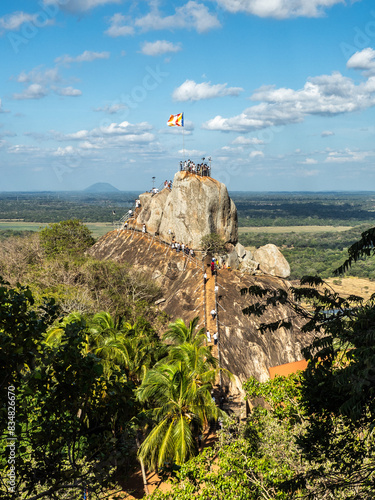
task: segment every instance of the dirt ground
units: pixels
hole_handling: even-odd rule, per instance
[[[336,292],[343,296],[353,295],[357,295],[366,299],[370,298],[371,295],[375,293],[375,282],[367,279],[352,277],[346,278],[332,278],[325,280],[334,290]]]

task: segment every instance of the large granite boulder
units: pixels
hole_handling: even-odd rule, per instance
[[[261,247],[254,251],[253,257],[254,261],[259,262],[259,269],[264,273],[283,278],[289,277],[290,273],[290,268],[289,264],[278,248],[272,244],[268,244]]]
[[[236,244],[238,239],[237,222],[237,212],[234,202],[230,199],[226,186],[222,183],[210,177],[203,177],[183,171],[175,174],[172,190],[165,189],[159,193],[153,196],[149,193],[140,196],[142,207],[137,217],[137,224],[146,224],[148,232],[157,232],[166,241],[170,241],[170,229],[176,241],[187,244],[194,249],[200,249],[202,237],[216,232],[227,242]]]
[[[154,233],[158,233],[159,231],[160,224],[167,198],[170,192],[168,189],[163,189],[162,191],[156,194],[149,193],[149,192],[141,194],[139,197],[141,204],[141,209],[137,219],[137,224],[146,224],[147,231]]]

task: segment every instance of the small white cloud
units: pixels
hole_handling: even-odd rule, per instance
[[[343,3],[343,0],[274,0],[270,1],[262,0],[216,0],[219,5],[230,12],[235,13],[242,12],[264,18],[271,18],[282,19],[300,17],[318,17],[324,15],[326,9],[339,3]]]
[[[307,158],[303,161],[302,161],[298,163],[309,165],[316,164],[318,163],[316,159],[311,158]]]
[[[115,114],[127,108],[127,106],[125,104],[121,103],[113,103],[115,104],[108,105],[101,107],[95,108],[94,111],[99,112],[103,112],[109,114]]]
[[[17,31],[25,23],[35,23],[36,19],[36,14],[30,14],[20,11],[18,11],[0,18],[0,34],[2,30],[3,31]]]
[[[59,95],[63,96],[67,96],[74,97],[81,96],[82,94],[81,90],[77,89],[75,89],[71,86],[70,86],[63,88],[59,88],[55,89],[55,92]]]
[[[16,77],[16,81],[20,83],[37,83],[43,85],[47,85],[53,82],[55,83],[61,81],[61,78],[58,72],[58,68],[51,68],[43,69],[42,66],[38,66],[27,73],[23,71]]]
[[[321,134],[321,137],[327,137],[335,135],[333,131],[327,130],[325,132],[324,130]]]
[[[198,164],[200,160],[201,162],[201,157],[206,154],[205,153],[199,150],[193,150],[195,149],[189,150],[182,150],[182,149],[178,151],[178,154],[183,155],[184,153],[187,158],[199,157]]]
[[[362,162],[370,156],[374,156],[374,152],[362,151],[353,151],[349,149],[346,149],[342,151],[331,151],[328,155],[325,160],[326,163],[355,163]]]
[[[183,102],[188,101],[195,101],[227,96],[237,96],[244,90],[239,87],[227,87],[227,83],[223,84],[215,84],[213,85],[209,82],[197,83],[192,80],[186,80],[182,85],[174,90],[172,97],[175,101]]]
[[[67,65],[72,63],[91,62],[98,59],[107,59],[110,57],[110,53],[106,51],[99,52],[95,52],[86,50],[81,54],[77,56],[73,57],[68,55],[61,56],[55,59],[55,63],[60,64],[65,64]]]
[[[62,157],[63,156],[67,156],[75,154],[77,154],[77,150],[71,146],[67,146],[65,147],[58,147],[58,149],[54,152],[51,154],[54,156]]]
[[[258,151],[252,151],[249,156],[251,157],[249,158],[264,157],[264,153],[262,151],[256,150]]]
[[[239,145],[244,145],[242,146],[251,145],[263,145],[264,143],[264,141],[257,138],[247,138],[243,136],[238,136],[237,138],[232,141],[232,144]]]
[[[171,30],[186,29],[194,29],[199,33],[203,33],[215,28],[219,28],[221,25],[215,14],[211,14],[206,6],[193,0],[191,0],[181,7],[176,7],[175,12],[173,15],[162,17],[156,9],[154,9],[145,16],[137,19],[136,18],[135,25],[144,31],[155,30],[163,30],[167,29]]]
[[[154,42],[144,42],[141,49],[141,53],[146,55],[153,56],[157,56],[162,55],[168,53],[175,53],[181,50],[181,44],[174,44],[171,42],[164,40],[159,40]]]
[[[48,90],[43,86],[39,84],[35,83],[30,85],[21,93],[17,94],[13,94],[13,99],[18,100],[36,99],[40,99],[48,95]]]
[[[354,69],[363,70],[372,73],[375,71],[375,50],[369,47],[357,52],[351,56],[347,63],[347,67]]]
[[[104,33],[109,36],[114,38],[122,36],[128,36],[133,35],[135,31],[133,26],[129,25],[131,21],[129,18],[119,13],[115,13],[110,19],[110,24],[109,28]]]

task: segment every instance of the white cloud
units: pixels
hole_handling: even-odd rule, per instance
[[[58,149],[54,152],[51,154],[54,156],[60,156],[58,157],[65,156],[75,154],[78,152],[71,146],[67,146],[65,147],[58,147]]]
[[[263,145],[264,143],[264,141],[257,138],[247,138],[243,136],[238,136],[234,141],[233,139],[232,144],[241,145],[245,146],[248,145]]]
[[[63,2],[60,0],[44,0],[44,5],[55,5],[59,8],[66,11],[71,12],[85,12],[97,7],[103,6],[107,4],[120,4],[123,0],[64,0]]]
[[[60,88],[56,88],[55,91],[58,95],[64,96],[68,96],[73,97],[81,96],[82,94],[81,90],[77,89],[75,89],[71,86],[67,86],[69,87]]]
[[[121,103],[113,103],[115,104],[107,105],[106,105],[102,107],[95,108],[94,111],[99,112],[103,112],[109,114],[115,114],[127,108],[127,106],[125,104]]]
[[[375,50],[369,47],[357,52],[351,56],[347,63],[347,67],[354,69],[363,70],[369,74],[374,74],[375,70]]]
[[[119,13],[116,13],[111,17],[110,22],[110,27],[104,33],[109,36],[114,38],[122,36],[126,36],[133,35],[135,31],[133,26],[129,25],[130,19]]]
[[[46,85],[52,82],[57,82],[61,81],[61,77],[59,76],[57,68],[51,68],[43,69],[40,65],[27,73],[23,71],[20,73],[16,79],[17,82],[24,83],[38,83],[42,85]]]
[[[101,52],[94,52],[86,50],[81,54],[75,57],[67,55],[61,56],[55,59],[55,63],[63,64],[67,64],[85,62],[91,62],[98,59],[107,59],[110,57],[110,53],[105,51]]]
[[[146,122],[141,122],[136,124],[132,124],[126,121],[119,123],[110,123],[99,128],[95,128],[91,130],[81,130],[68,134],[64,134],[57,132],[52,132],[54,139],[61,141],[81,141],[80,147],[86,150],[121,146],[129,144],[147,144],[154,141],[155,137],[150,131],[153,127]]]
[[[41,152],[40,148],[34,146],[30,146],[17,144],[17,145],[10,146],[7,151],[12,154],[34,154],[39,153]]]
[[[332,131],[328,130],[324,131],[322,131],[321,136],[322,137],[327,137],[335,135],[336,134]]]
[[[37,15],[35,14],[30,14],[20,11],[18,11],[0,18],[0,31],[11,31],[18,30],[23,24],[27,22],[31,23],[35,23]]]
[[[163,17],[159,14],[158,10],[154,9],[145,16],[135,20],[135,25],[144,31],[155,30],[161,30],[168,29],[172,30],[183,29],[195,29],[199,34],[221,26],[220,22],[215,15],[211,14],[206,6],[193,0],[180,7],[176,7],[174,15]]]
[[[182,155],[186,154],[184,155],[188,158],[199,157],[198,163],[201,159],[206,153],[202,151],[198,150],[193,150],[195,149],[189,150],[185,149],[185,150],[182,149],[178,151],[178,154]]]
[[[219,5],[230,12],[235,13],[242,12],[265,18],[269,17],[271,18],[282,19],[298,17],[318,17],[323,15],[326,9],[340,3],[345,3],[345,0],[259,0],[216,0]]]
[[[262,87],[254,92],[251,100],[257,100],[262,102],[244,110],[241,114],[230,118],[225,118],[219,115],[202,125],[204,129],[213,130],[247,132],[272,126],[276,126],[302,122],[307,116],[312,115],[330,116],[362,110],[375,105],[375,76],[357,85],[350,79],[337,72],[330,75],[324,75],[308,79],[303,88],[299,90],[286,88]]]
[[[318,163],[316,159],[311,158],[306,158],[304,161],[298,162],[302,164],[310,165]]]
[[[13,99],[17,100],[36,99],[40,99],[48,95],[48,90],[43,86],[37,83],[35,83],[30,85],[21,93],[17,94],[17,93],[13,94]]]
[[[239,87],[227,87],[227,83],[223,84],[217,84],[213,85],[209,82],[197,83],[191,80],[186,80],[182,85],[174,90],[172,97],[176,101],[182,102],[189,101],[195,101],[226,96],[237,96],[244,90]]]
[[[159,40],[154,42],[144,42],[141,49],[141,53],[151,56],[157,56],[162,55],[168,53],[173,53],[177,52],[181,50],[181,44],[174,44],[171,42],[164,40]]]
[[[44,69],[40,66],[33,69],[27,73],[23,71],[16,77],[16,81],[25,85],[30,84],[22,93],[13,94],[13,99],[19,100],[24,99],[40,99],[48,95],[51,90],[58,94],[58,95],[70,97],[76,97],[82,95],[81,91],[70,86],[63,87],[54,85],[56,83],[60,83],[62,79],[59,74],[57,67]]]
[[[260,157],[258,158],[264,157],[264,153],[262,151],[256,150],[257,151],[252,151],[249,156],[251,157],[249,158],[255,158]]]
[[[346,163],[361,162],[365,160],[370,156],[374,156],[374,152],[362,151],[353,151],[348,148],[342,151],[333,151],[329,152],[325,160],[326,163]]]

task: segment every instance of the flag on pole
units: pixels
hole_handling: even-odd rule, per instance
[[[170,117],[167,123],[169,127],[170,126],[175,126],[182,127],[184,126],[184,122],[183,113],[181,113],[174,115],[170,115]]]

